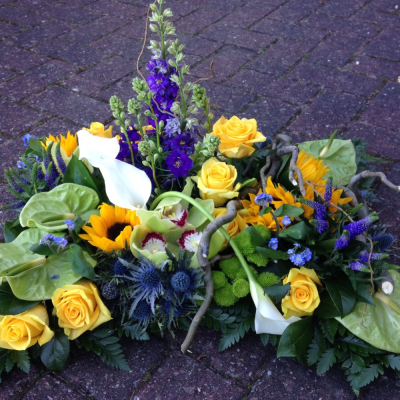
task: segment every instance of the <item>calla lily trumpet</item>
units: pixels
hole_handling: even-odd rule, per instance
[[[104,179],[107,196],[112,203],[120,207],[133,210],[145,207],[151,193],[152,187],[151,182],[145,172],[125,162],[116,159],[119,152],[120,148],[117,138],[106,138],[94,136],[89,131],[81,130],[77,133],[79,142],[80,154],[80,159],[85,159],[93,166],[99,168]]]

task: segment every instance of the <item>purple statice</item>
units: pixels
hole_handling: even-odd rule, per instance
[[[387,254],[383,253],[372,253],[370,261],[378,261],[382,260],[388,256]],[[369,253],[361,253],[363,254],[359,254],[358,259],[363,263],[368,263],[369,259]]]
[[[355,271],[362,271],[368,268],[366,265],[358,261],[354,261],[356,262],[352,262],[349,266],[349,268]]]
[[[273,200],[273,198],[271,195],[263,193],[262,193],[260,194],[259,194],[255,197],[254,202],[256,204],[263,207],[267,207]]]
[[[371,224],[379,219],[380,218],[374,215],[370,215],[358,221],[353,222],[344,226],[344,230],[348,231],[350,236],[350,240],[354,239],[356,236],[361,234],[367,230],[371,225]]]
[[[190,159],[186,153],[178,151],[173,151],[166,157],[166,163],[169,170],[176,178],[188,176],[188,171],[193,167],[193,163],[192,159]]]
[[[331,201],[333,188],[332,178],[330,177],[327,182],[326,186],[325,187],[324,198],[327,203],[328,203]]]
[[[278,239],[276,238],[271,238],[268,244],[268,247],[274,250],[277,250],[278,248]]]
[[[373,236],[372,239],[373,242],[377,242],[377,245],[376,245],[381,251],[385,250],[389,248],[393,245],[394,241],[394,236],[390,234],[384,233],[384,234]]]
[[[73,220],[65,220],[64,222],[67,226],[68,230],[73,230],[75,226],[75,224]]]
[[[291,224],[291,220],[288,216],[284,216],[282,220],[282,223],[286,226],[290,225]]]
[[[23,136],[22,140],[25,147],[29,147],[30,141],[30,140],[32,137],[32,135],[28,134],[27,134]]]
[[[194,150],[195,140],[191,134],[189,133],[183,133],[185,134],[180,134],[174,137],[165,139],[164,143],[165,145],[165,150],[170,151],[175,150],[186,153],[188,155],[194,154]]]

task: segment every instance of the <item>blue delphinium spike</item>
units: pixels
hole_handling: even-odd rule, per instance
[[[372,253],[371,257],[371,261],[378,261],[388,257],[388,254],[382,253]],[[364,254],[359,254],[358,259],[363,263],[367,263],[369,259],[369,253],[362,253]]]
[[[332,183],[332,177],[329,177],[327,183],[325,187],[324,198],[326,202],[330,202],[332,197],[333,184]]]

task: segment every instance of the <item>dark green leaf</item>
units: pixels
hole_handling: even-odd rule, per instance
[[[279,284],[268,287],[265,287],[264,289],[268,296],[273,296],[276,298],[276,302],[278,303],[289,293],[290,289],[290,283],[288,283],[284,285]]]
[[[320,303],[318,307],[315,311],[314,314],[318,316],[319,318],[328,319],[340,316],[340,314],[338,310],[327,291],[325,291],[320,294]]]
[[[287,260],[290,256],[285,252],[279,250],[275,250],[257,246],[256,251],[263,256],[270,259],[275,260]]]
[[[356,300],[356,294],[347,275],[343,275],[339,278],[335,278],[329,279],[324,280],[325,286],[332,300],[339,312],[342,318],[351,312],[355,304]]]
[[[334,342],[334,338],[337,331],[338,326],[338,322],[334,319],[333,318],[331,319],[321,319],[320,318],[319,323],[327,339],[332,343]]]
[[[263,208],[259,213],[259,216],[262,216],[269,213],[272,209],[272,207],[267,207]]]
[[[293,323],[288,326],[283,333],[278,347],[277,354],[278,357],[297,357],[305,362],[306,358],[306,355],[308,347],[313,337],[314,326],[313,317],[311,316],[298,321]]]
[[[260,334],[260,337],[263,345],[266,346],[269,342],[269,334]]]
[[[317,367],[317,375],[321,375],[328,371],[331,366],[332,368],[332,366],[336,360],[335,352],[335,348],[330,348],[325,351],[322,355],[318,362]]]
[[[383,357],[383,361],[384,361],[386,367],[390,367],[395,370],[400,371],[400,356],[390,355]]]
[[[304,240],[308,237],[307,236],[311,231],[311,230],[306,224],[304,221],[302,221],[298,223],[289,227],[280,233],[279,237],[289,237],[296,240]]]
[[[70,345],[68,336],[66,336],[62,330],[56,330],[53,339],[49,342],[41,346],[41,359],[44,365],[50,370],[54,372],[58,372],[62,371],[68,359],[70,350]]]
[[[257,179],[255,178],[250,178],[252,179],[248,179],[242,183],[242,185],[240,189],[247,188],[245,187],[250,187],[254,186],[255,183],[257,183]]]
[[[21,351],[11,351],[11,357],[20,369],[27,373],[29,373],[30,369],[30,358],[28,352],[29,351],[23,350]]]
[[[0,287],[0,315],[14,315],[19,314],[32,308],[40,302],[36,301],[33,302],[29,301],[21,300],[15,297],[8,283],[3,282]]]
[[[80,246],[76,245],[77,244],[72,244],[69,248],[67,252],[67,256],[68,260],[71,264],[72,270],[76,273],[88,279],[92,280],[95,278],[95,274],[94,269],[91,265],[86,259]]]
[[[359,374],[355,375],[349,375],[348,379],[353,390],[356,391],[372,382],[376,378],[377,378],[379,374],[383,374],[383,368],[381,364],[372,364],[367,368],[363,369]]]
[[[32,252],[40,255],[49,256],[57,254],[57,250],[59,246],[57,245],[50,246],[48,245],[36,243],[37,244],[34,244],[28,249]]]
[[[32,138],[30,138],[29,143],[29,147],[39,156],[41,156],[43,151],[44,147],[42,146],[40,141]]]
[[[63,178],[63,183],[73,183],[88,187],[94,190],[98,193],[99,197],[101,197],[98,189],[90,173],[84,163],[78,159],[74,154],[72,157],[68,165]]]
[[[11,242],[17,238],[17,237],[24,229],[19,223],[19,218],[18,218],[14,220],[5,221],[3,229],[4,239],[6,243],[7,243]]]
[[[357,296],[356,301],[358,302],[362,302],[367,303],[373,306],[375,306],[376,305],[373,299],[369,289],[370,285],[366,285],[358,282],[357,284],[356,291]]]
[[[10,352],[8,352],[5,364],[5,369],[7,373],[9,373],[13,367],[15,363],[12,357],[12,353]]]
[[[266,245],[267,242],[253,226],[250,226],[243,231],[247,233],[251,236],[251,242],[253,246],[262,246]]]
[[[282,206],[278,208],[275,212],[275,216],[278,217],[288,216],[289,217],[297,217],[303,214],[305,212],[302,208],[294,206],[287,204],[283,204]]]
[[[312,365],[316,363],[318,360],[323,350],[320,347],[316,342],[314,339],[309,346],[309,348],[307,354],[307,361],[308,365]]]

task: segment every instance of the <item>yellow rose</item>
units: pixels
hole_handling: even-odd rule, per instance
[[[242,217],[247,215],[247,210],[239,210],[235,218],[229,225],[227,229],[228,234],[233,238],[239,233],[248,227],[248,225],[244,221]],[[225,215],[227,212],[227,208],[223,207],[219,207],[221,208],[215,208],[213,212],[214,217],[217,218],[220,216]]]
[[[249,119],[244,118],[240,119],[238,117],[234,116],[229,120],[222,116],[214,125],[212,134],[220,138],[219,151],[228,158],[242,158],[251,155],[255,150],[254,143],[263,142],[267,139],[263,134],[257,131],[257,123],[255,119]]]
[[[38,342],[40,346],[50,341],[54,337],[54,332],[48,327],[49,321],[47,310],[43,305],[39,304],[29,310],[17,315],[0,316],[0,348],[22,351],[32,346]]]
[[[67,285],[55,291],[52,300],[59,322],[59,326],[64,328],[64,332],[72,341],[88,330],[92,330],[104,323],[112,319],[110,312],[101,300],[97,287],[91,282],[82,280],[72,285]]]
[[[302,266],[300,269],[296,268],[291,269],[288,276],[283,280],[283,284],[291,282],[290,294],[282,299],[282,309],[285,318],[289,318],[296,315],[298,317],[311,315],[318,306],[320,302],[320,299],[316,284],[322,286],[321,282],[313,269],[308,269]]]
[[[237,171],[235,167],[219,161],[215,158],[211,158],[203,164],[202,168],[197,177],[191,178],[197,183],[200,193],[202,199],[212,199],[216,207],[220,206],[226,203],[228,200],[238,196],[239,192],[238,191],[242,184],[238,183],[234,188],[234,183],[237,178]]]
[[[106,131],[104,125],[98,122],[92,122],[89,129],[84,127],[82,129],[90,132],[92,135],[105,138],[112,138],[112,126],[110,126]]]

